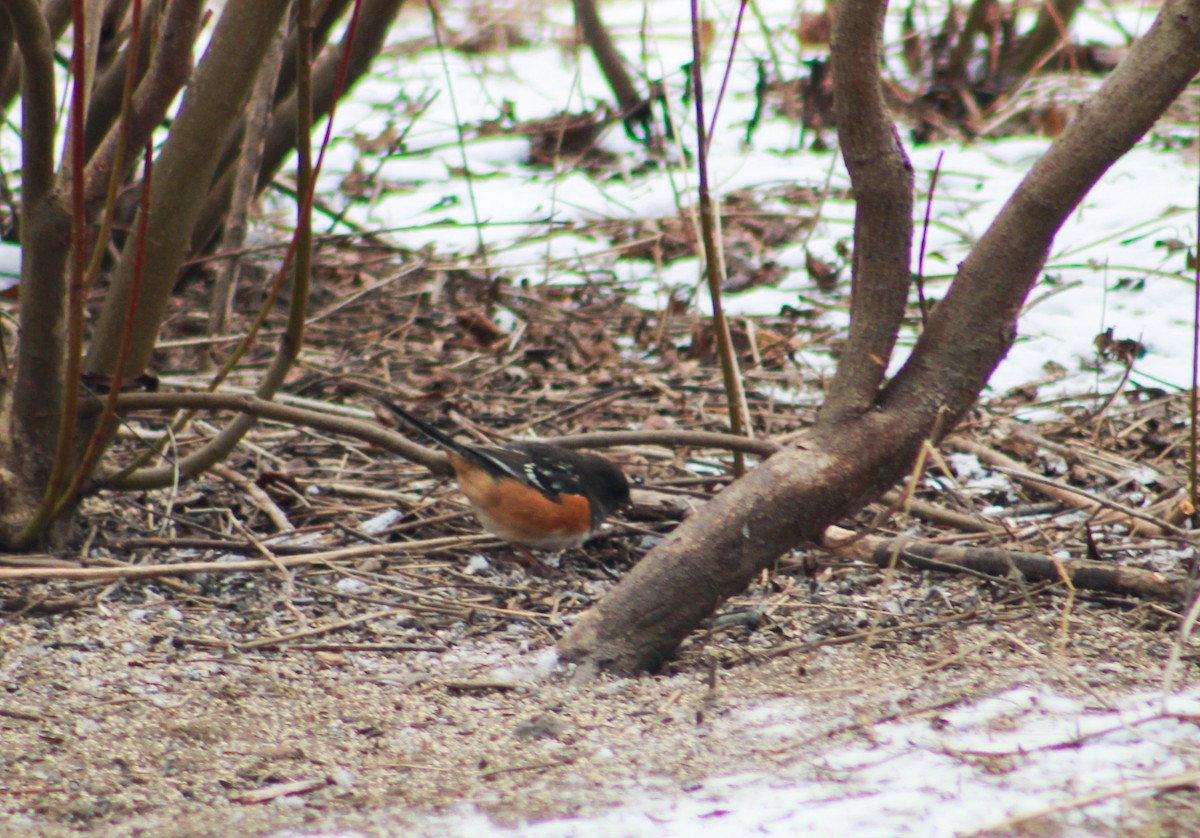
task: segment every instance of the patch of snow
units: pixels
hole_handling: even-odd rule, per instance
[[[487,557],[479,553],[475,553],[470,556],[464,569],[464,573],[468,575],[478,575],[483,574],[490,570],[491,565]]]
[[[1091,792],[1113,790],[1113,796],[1087,805],[1073,805],[1057,816],[1058,834],[1087,834],[1085,819],[1103,822],[1122,815],[1128,795],[1148,796],[1149,791],[1119,793],[1125,787],[1190,771],[1200,742],[1200,690],[1163,698],[1156,694],[1133,696],[1107,708],[1037,688],[1020,688],[942,714],[932,719],[864,727],[863,741],[831,747],[816,756],[800,756],[771,773],[746,773],[712,778],[686,787],[633,791],[627,803],[588,818],[564,818],[506,827],[467,807],[445,815],[429,815],[416,822],[414,834],[498,838],[564,838],[614,836],[625,838],[682,838],[702,834],[709,838],[737,838],[752,834],[778,835],[827,834],[834,823],[839,834],[862,836],[952,836],[985,828]],[[782,698],[733,715],[726,723],[781,752],[789,741],[812,742],[815,732],[806,727],[804,702]]]
[[[439,252],[472,253],[483,244],[492,267],[533,282],[577,282],[577,265],[602,263],[612,249],[608,241],[571,231],[589,222],[674,216],[695,194],[696,170],[675,163],[633,176],[616,171],[603,181],[578,171],[520,169],[530,145],[521,137],[481,137],[460,146],[447,84],[452,84],[458,112],[468,124],[498,115],[499,102],[509,102],[518,119],[536,118],[610,97],[601,72],[587,52],[565,52],[548,40],[545,45],[480,56],[446,53],[447,70],[427,53],[386,55],[351,103],[338,112],[337,138],[408,128],[402,149],[375,163],[345,139],[337,143],[322,177],[322,190],[334,190],[357,163],[395,186],[370,202],[351,205],[347,217],[417,248],[432,243]],[[1190,366],[1190,288],[1182,251],[1168,252],[1155,243],[1170,238],[1189,240],[1195,178],[1183,177],[1177,153],[1158,150],[1152,136],[1114,166],[1060,231],[1040,283],[1020,320],[1018,340],[989,383],[995,394],[1036,381],[1044,399],[1104,390],[1121,378],[1123,365],[1099,360],[1092,340],[1111,326],[1115,337],[1142,340],[1147,352],[1134,363],[1132,383],[1186,388]],[[932,203],[924,265],[927,294],[935,299],[1030,167],[1050,145],[1046,138],[1018,137],[966,146],[944,142],[908,148],[919,190],[927,189],[939,156],[944,154]],[[710,150],[710,178],[718,197],[739,189],[785,184],[848,190],[849,178],[837,152],[798,151],[799,126],[783,118],[767,116],[747,146],[743,129],[755,111],[756,60],[770,53],[761,27],[745,25]],[[644,46],[651,71],[660,75],[676,109],[690,56],[687,8],[617,2],[605,7],[605,21],[622,44],[639,54]],[[780,283],[727,297],[729,314],[774,314],[804,295],[817,294],[803,267],[805,249],[827,255],[852,235],[854,202],[832,196],[821,203],[819,225],[801,242],[771,255],[789,271]],[[657,311],[675,294],[689,299],[702,283],[699,259],[681,259],[659,269],[649,262],[612,261],[605,265],[630,289],[632,302]],[[1079,12],[1074,21],[1075,37],[1117,45],[1149,26],[1154,10],[1144,3]],[[795,4],[768,0],[760,5],[785,75],[798,76],[807,54],[777,47],[794,22]],[[713,10],[718,39],[710,54],[726,55],[732,22],[727,10]],[[617,126],[603,135],[601,145],[619,156],[635,149]],[[547,8],[541,19],[543,27],[572,27],[569,10]],[[904,333],[888,369],[893,375],[904,363],[916,334]],[[428,106],[410,127],[403,120],[413,89]],[[845,312],[830,309],[817,324],[844,330]],[[902,10],[891,11],[887,43],[898,44]],[[712,90],[726,68],[721,60],[708,65],[705,78]],[[418,37],[419,24],[412,19],[394,31],[393,39]],[[826,352],[808,352],[805,358],[823,370],[834,362]],[[1069,372],[1049,382],[1044,367],[1051,360]],[[694,146],[689,114],[682,114],[683,144]],[[552,77],[563,80],[551,90],[541,81]],[[917,218],[924,216],[924,195],[918,195]],[[474,177],[447,176],[466,167]]]
[[[364,533],[368,535],[376,535],[383,532],[399,522],[404,517],[405,513],[398,509],[388,509],[359,524],[359,529]]]

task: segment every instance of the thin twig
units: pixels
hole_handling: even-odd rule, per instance
[[[55,579],[86,581],[99,581],[123,579],[136,579],[204,573],[225,574],[256,571],[301,565],[339,562],[365,557],[382,557],[424,552],[429,553],[488,543],[496,543],[496,538],[484,535],[438,538],[382,545],[363,545],[296,556],[280,556],[274,561],[263,560],[191,562],[129,566],[118,568],[0,568],[0,579],[48,580]]]

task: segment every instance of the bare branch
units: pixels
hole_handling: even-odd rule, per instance
[[[358,29],[352,45],[345,83],[347,91],[367,72],[373,59],[378,55],[391,23],[401,8],[404,0],[364,0]],[[295,142],[296,98],[291,96],[275,110],[267,136],[257,190],[261,191],[268,185],[278,169],[292,152]],[[230,203],[233,183],[233,169],[228,169],[213,187],[195,229],[193,248],[199,251],[210,241],[222,223]],[[320,119],[327,115],[337,92],[337,78],[346,45],[344,41],[335,49],[326,51],[318,61],[313,73],[314,95],[314,119]]]
[[[913,173],[881,94],[879,46],[886,3],[877,0],[842,0],[834,24],[832,57],[835,107],[841,150],[853,183],[856,200],[851,321],[847,346],[832,383],[819,421],[836,422],[868,410],[876,400],[905,310],[911,281],[910,260],[912,241]]]
[[[86,172],[86,199],[90,208],[104,199],[113,167],[117,166],[123,175],[133,163],[165,116],[169,107],[191,74],[194,43],[199,33],[204,4],[203,0],[173,0],[168,6],[150,68],[140,82],[131,102],[123,159],[115,160],[121,144],[116,125],[110,130],[89,162]],[[93,119],[88,120],[91,129]]]
[[[627,127],[636,122],[646,123],[649,118],[649,105],[638,93],[621,56],[599,16],[595,0],[573,0],[576,22],[580,29],[584,42],[588,44],[598,64],[616,99]]]
[[[1009,578],[1014,570],[1028,581],[1060,582],[1067,577],[1076,588],[1152,598],[1173,604],[1186,603],[1188,586],[1184,576],[1168,577],[1151,570],[1083,559],[1061,559],[1048,555],[996,548],[964,547],[896,538],[869,537],[854,540],[845,548],[832,547],[836,552],[885,568],[893,566],[898,562],[918,569],[948,572],[971,572],[1002,579]],[[854,533],[832,526],[825,535],[828,540],[852,538]]]
[[[246,103],[259,67],[288,6],[288,0],[260,0],[256,3],[227,3],[213,34],[212,44],[199,66],[156,167],[145,261],[143,295],[139,305],[139,325],[130,352],[128,373],[135,374],[145,369],[198,214],[218,160],[222,133],[235,123]],[[123,257],[113,280],[112,290],[98,320],[87,363],[87,371],[103,375],[112,372],[128,303],[135,260]]]
[[[12,55],[6,65],[0,65],[1,74],[0,81],[0,112],[6,111],[9,105],[21,88],[21,71],[22,63],[20,55]],[[44,21],[49,30],[52,41],[56,40],[63,34],[71,19],[71,0],[46,0],[44,12]]]
[[[416,444],[377,423],[295,407],[247,395],[207,393],[184,393],[122,394],[116,408],[122,413],[144,410],[224,410],[237,412],[263,419],[284,422],[366,441],[428,468],[436,474],[452,474],[445,454]],[[768,441],[750,439],[726,434],[696,431],[639,431],[594,432],[554,438],[553,443],[570,448],[602,448],[627,445],[681,446],[735,450],[766,457],[779,450],[779,446]],[[109,474],[96,480],[96,488],[112,485],[113,475]],[[84,407],[90,413],[100,411],[99,402]]]
[[[52,35],[39,6],[34,0],[4,0],[4,7],[11,20],[22,63],[22,196],[21,237],[23,252],[20,309],[21,346],[18,359],[13,408],[14,454],[29,466],[26,489],[39,495],[47,475],[62,408],[62,381],[66,311],[66,264],[70,249],[70,219],[64,199],[54,188],[54,163],[56,102]]]

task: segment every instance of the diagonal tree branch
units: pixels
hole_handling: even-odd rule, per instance
[[[104,199],[113,167],[118,168],[122,175],[127,172],[163,119],[179,91],[187,81],[192,69],[193,44],[199,34],[204,4],[201,0],[171,0],[163,20],[158,47],[154,51],[149,69],[141,79],[134,94],[123,142],[116,125],[109,131],[91,157],[86,170],[86,199],[92,211]],[[98,117],[89,120],[88,127],[92,129]]]
[[[363,0],[358,31],[349,47],[350,53],[342,92],[348,90],[364,76],[381,49],[389,27],[403,5],[404,0]],[[264,190],[294,148],[294,131],[297,103],[293,94],[276,107],[266,137],[257,191]],[[201,250],[215,235],[223,221],[231,201],[235,171],[230,167],[214,184],[195,227],[193,250]],[[319,119],[327,115],[339,90],[338,79],[346,43],[344,39],[336,48],[327,50],[319,58],[313,71],[314,101],[313,106],[314,118]]]

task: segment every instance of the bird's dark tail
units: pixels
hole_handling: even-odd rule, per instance
[[[380,396],[376,396],[377,401],[408,425],[448,449],[472,459],[475,457],[474,452],[467,446],[460,443],[436,428],[428,424],[392,402]]]

